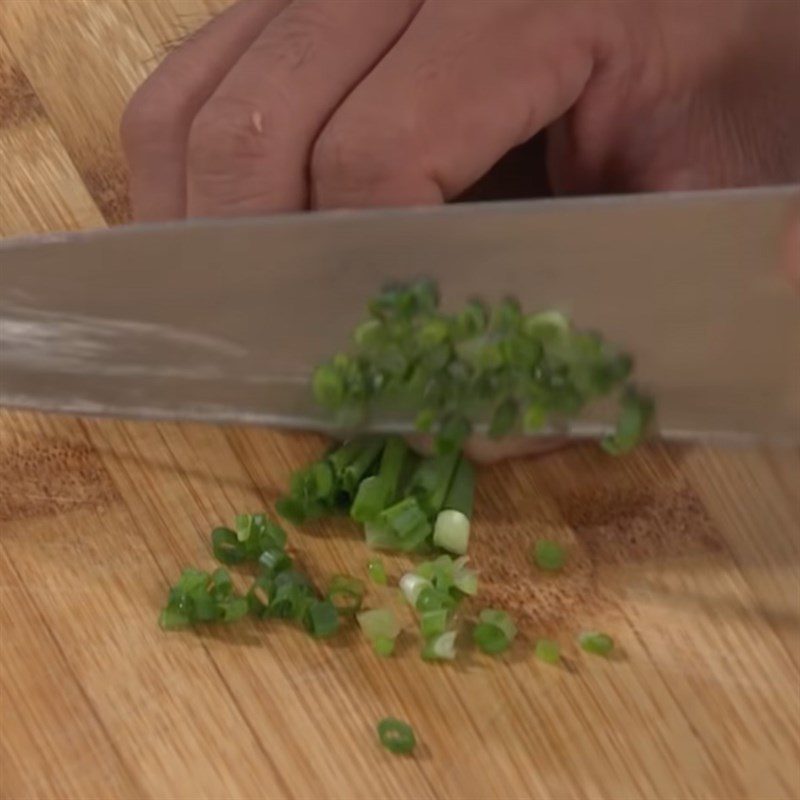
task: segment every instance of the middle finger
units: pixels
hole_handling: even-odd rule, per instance
[[[190,133],[188,163],[188,216],[224,216],[298,210],[307,206],[307,159],[318,132],[348,93],[386,52],[412,19],[421,0],[297,0],[284,9],[266,28],[229,73],[195,119]]]

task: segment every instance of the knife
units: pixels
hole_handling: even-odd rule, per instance
[[[260,219],[202,220],[10,240],[0,243],[0,405],[68,414],[205,421],[330,430],[331,422],[310,398],[309,379],[313,367],[344,347],[368,300],[388,282],[426,277],[437,281],[446,309],[477,295],[491,302],[513,295],[527,312],[555,307],[569,314],[578,327],[596,330],[635,358],[637,383],[656,399],[659,431],[664,437],[800,443],[800,304],[776,266],[789,216],[798,206],[800,187],[455,205],[439,208],[286,215]],[[608,431],[614,414],[600,407],[570,426],[572,436],[598,436]],[[371,427],[399,432],[412,428],[408,419],[373,419]]]

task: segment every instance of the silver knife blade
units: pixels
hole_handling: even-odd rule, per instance
[[[660,433],[668,437],[800,442],[800,305],[776,266],[789,213],[798,206],[799,186],[753,190],[476,204],[427,209],[340,212],[138,226],[0,242],[0,405],[82,415],[102,414],[133,418],[201,420],[328,430],[332,424],[311,400],[307,381],[314,366],[344,347],[366,304],[387,282],[429,277],[438,283],[447,308],[476,295],[491,301],[511,295],[530,311],[556,307],[568,313],[579,327],[596,330],[635,357],[637,382],[656,398]],[[613,418],[602,408],[570,428],[577,437],[603,434]],[[384,419],[371,423],[380,429],[407,430],[407,420]]]

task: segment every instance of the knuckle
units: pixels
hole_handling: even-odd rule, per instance
[[[368,120],[362,121],[351,118],[334,118],[318,137],[312,152],[310,167],[312,195],[317,203],[323,205],[334,204],[340,198],[357,198],[378,193],[381,187],[396,181],[403,173],[402,165],[413,162],[409,155],[413,150],[413,138],[408,131],[401,128],[390,128],[385,123],[371,124]]]
[[[150,79],[141,86],[130,99],[122,114],[119,131],[124,152],[130,160],[154,148],[158,148],[160,143],[180,129],[184,113],[182,99],[167,85],[158,80]]]
[[[194,198],[192,208],[204,208],[208,202],[215,208],[224,208],[226,213],[285,211],[303,207],[307,202],[304,163],[304,155],[299,155],[297,136],[293,136],[292,121],[285,113],[287,106],[279,101],[274,103],[260,96],[257,102],[229,97],[212,98],[195,118],[190,131],[187,149],[187,167],[190,198]]]
[[[190,163],[197,163],[201,165],[205,162],[220,159],[237,163],[241,161],[248,162],[263,155],[266,151],[264,144],[264,128],[263,113],[251,104],[212,99],[211,99],[198,114],[191,126],[188,146]]]
[[[213,96],[198,113],[191,125],[188,142],[188,157],[190,169],[211,170],[222,168],[238,173],[251,169],[254,163],[262,164],[285,150],[291,145],[293,129],[291,109],[286,97],[278,87],[274,87],[267,92],[267,87],[262,84],[257,101],[232,95]]]

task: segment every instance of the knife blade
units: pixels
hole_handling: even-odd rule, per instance
[[[781,238],[800,191],[797,186],[680,194],[468,204],[437,208],[287,215],[258,219],[192,221],[10,240],[0,243],[0,405],[73,414],[224,422],[329,430],[332,423],[310,398],[309,378],[314,366],[344,347],[368,300],[387,282],[427,277],[437,281],[446,307],[455,307],[474,295],[490,301],[513,295],[527,312],[556,307],[569,314],[578,327],[596,330],[635,358],[637,382],[656,398],[660,434],[675,438],[800,442],[800,305],[777,269]],[[602,407],[569,428],[576,437],[606,433],[613,417]],[[411,428],[407,419],[374,419],[372,428],[401,431]]]

